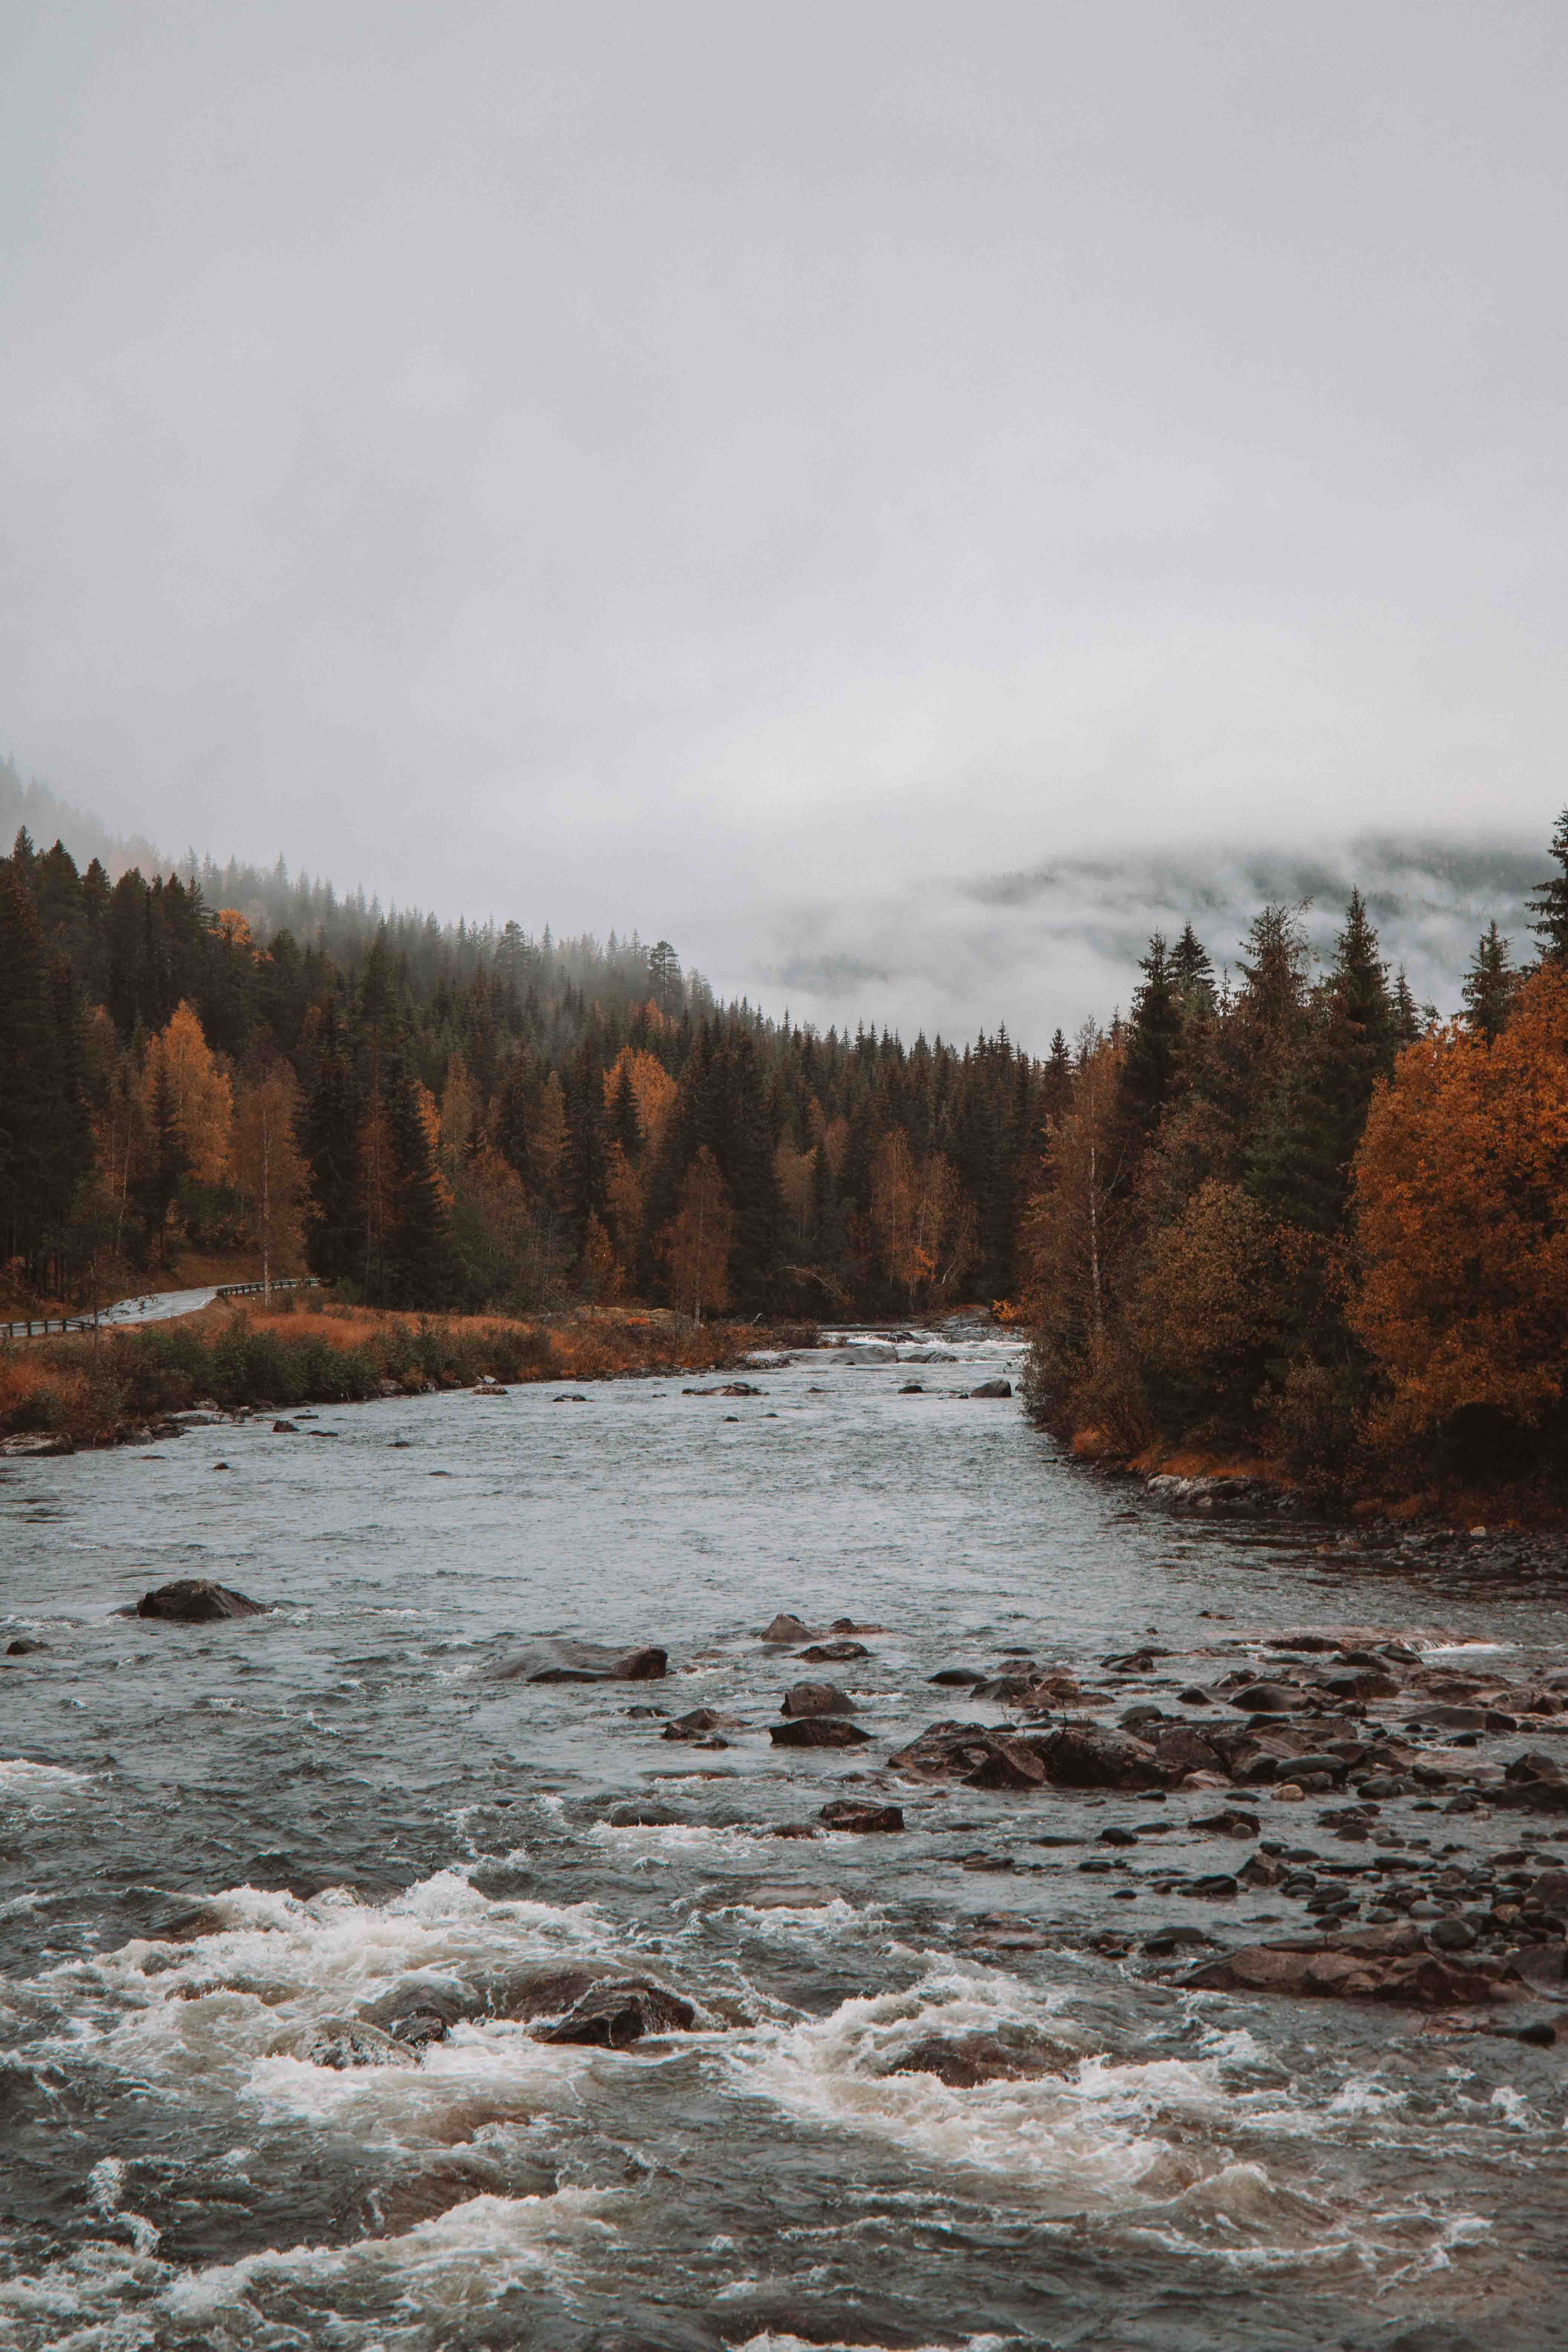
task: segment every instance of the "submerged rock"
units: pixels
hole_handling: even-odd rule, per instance
[[[952,2088],[972,2088],[994,2081],[1016,2080],[1062,2074],[1078,2063],[1080,2053],[1050,2042],[1016,2042],[997,2034],[979,2032],[957,2036],[928,2035],[896,2061],[894,2074],[930,2074]]]
[[[997,1400],[1010,1398],[1013,1393],[1012,1383],[1005,1379],[996,1378],[981,1383],[968,1392],[972,1399],[982,1400]]]
[[[262,1604],[236,1591],[207,1579],[180,1579],[145,1593],[132,1609],[122,1612],[142,1619],[182,1623],[204,1623],[268,1613],[269,1604]]]
[[[531,1643],[489,1667],[487,1678],[495,1681],[523,1681],[531,1684],[637,1681],[664,1678],[668,1671],[668,1652],[661,1647],[643,1647],[619,1653],[610,1646],[566,1640],[553,1640]]]
[[[865,1645],[853,1640],[840,1639],[823,1643],[815,1643],[800,1652],[801,1661],[810,1663],[847,1663],[868,1657],[871,1654]]]
[[[353,2021],[320,2030],[310,2041],[302,2053],[308,2063],[334,2071],[346,2071],[362,2067],[405,2066],[417,2063],[415,2052],[391,2034],[363,2021]]]
[[[640,1979],[612,1979],[595,1983],[554,2023],[539,2029],[537,2039],[552,2043],[621,2049],[648,2034],[691,2030],[697,2021],[693,2004],[651,1980]]]
[[[664,1740],[677,1742],[700,1740],[715,1732],[743,1727],[741,1718],[710,1707],[700,1707],[667,1724],[659,1735]]]
[[[16,1657],[26,1656],[46,1651],[48,1645],[40,1640],[19,1635],[8,1642],[5,1647],[5,1655]]]
[[[0,1456],[21,1458],[44,1458],[73,1454],[76,1449],[74,1440],[68,1433],[53,1432],[18,1434],[0,1439]]]

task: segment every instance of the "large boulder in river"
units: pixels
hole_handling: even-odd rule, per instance
[[[1044,1787],[1047,1776],[1044,1766],[1025,1740],[984,1727],[944,1720],[933,1725],[889,1759],[893,1768],[923,1778],[954,1777],[975,1788],[1024,1790]]]
[[[500,1660],[488,1671],[489,1680],[521,1681],[532,1684],[635,1681],[664,1678],[668,1670],[668,1653],[661,1647],[643,1647],[619,1653],[613,1646],[563,1640],[533,1643]]]
[[[209,1579],[180,1579],[143,1594],[132,1613],[141,1619],[184,1623],[205,1623],[267,1613],[268,1606]]]
[[[846,1693],[829,1683],[801,1682],[795,1685],[787,1691],[781,1706],[781,1714],[795,1718],[855,1713],[854,1703]]]
[[[1145,1790],[1163,1786],[1173,1775],[1148,1744],[1127,1734],[1093,1726],[1071,1725],[1046,1735],[1030,1738],[1027,1745],[1054,1785],[1076,1789]]]
[[[982,1382],[969,1392],[970,1398],[980,1400],[998,1400],[1010,1398],[1013,1393],[1011,1382],[1005,1379],[997,1378]]]
[[[816,1716],[785,1720],[769,1727],[773,1744],[792,1748],[842,1748],[866,1743],[870,1736],[863,1729],[839,1716]]]
[[[1379,2000],[1430,2008],[1485,2004],[1507,1995],[1491,1976],[1447,1953],[1440,1957],[1427,1948],[1413,1922],[1348,1933],[1338,1937],[1301,1938],[1243,1947],[1200,1964],[1180,1980],[1192,1989],[1321,1998]]]

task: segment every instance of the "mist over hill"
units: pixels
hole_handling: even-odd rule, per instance
[[[1527,897],[1542,881],[1551,813],[1543,812],[1540,841],[1374,832],[1309,851],[1245,845],[1135,846],[1048,859],[1001,872],[950,872],[910,889],[827,903],[767,909],[749,930],[739,908],[715,908],[708,935],[677,941],[685,959],[710,974],[713,991],[821,1027],[870,1024],[962,1038],[974,1028],[967,1008],[983,1004],[984,1026],[1005,1025],[1026,1049],[1043,1053],[1052,1030],[1128,1008],[1151,933],[1174,937],[1190,917],[1218,967],[1233,970],[1251,919],[1265,903],[1302,904],[1314,950],[1327,956],[1352,887],[1361,888],[1392,970],[1403,965],[1417,1001],[1452,1014],[1479,932],[1494,917],[1523,962],[1531,947]],[[259,941],[286,927],[308,943],[329,923],[341,950],[366,948],[384,915],[431,925],[446,939],[512,918],[543,931],[556,911],[547,905],[428,914],[383,904],[360,883],[328,879],[280,859],[271,867],[160,849],[138,831],[125,835],[5,760],[0,762],[0,842],[24,824],[41,846],[60,836],[80,865],[96,856],[114,877],[132,866],[195,877],[210,905],[237,907]],[[629,908],[625,945],[641,954],[638,930],[654,939],[666,928],[657,908]]]

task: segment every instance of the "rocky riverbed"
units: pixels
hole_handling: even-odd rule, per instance
[[[1420,2346],[1550,2342],[1564,2193],[1568,1670],[1561,1562],[1546,1550],[1488,1572],[1468,1533],[1416,1550],[1310,1524],[1190,1512],[1078,1471],[986,1387],[1015,1370],[998,1344],[911,1334],[752,1367],[743,1382],[394,1400],[310,1416],[188,1424],[179,1444],[0,1469],[0,1536],[14,1564],[0,1670],[0,2034],[9,2174],[0,2207],[0,2336],[25,2347],[666,2345]]]

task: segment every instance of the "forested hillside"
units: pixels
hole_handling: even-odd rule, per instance
[[[73,1297],[174,1263],[182,1248],[254,1247],[274,1274],[301,1263],[367,1304],[420,1307],[531,1306],[573,1295],[665,1299],[689,1311],[906,1312],[959,1294],[1005,1297],[1014,1286],[1018,1216],[1067,1063],[1033,1064],[1001,1036],[966,1049],[775,1025],[743,1005],[720,1009],[667,942],[572,940],[395,917],[316,887],[243,869],[111,878],[97,858],[80,871],[63,843],[39,853],[24,829],[0,871],[0,1244],[19,1286]],[[212,885],[245,903],[213,903]]]
[[[1538,962],[1521,970],[1494,920],[1479,939],[1458,1019],[1443,1024],[1389,973],[1362,898],[1352,895],[1329,964],[1315,974],[1299,909],[1270,905],[1256,917],[1236,987],[1219,982],[1189,926],[1173,949],[1152,940],[1127,1024],[1082,1033],[1027,1212],[1025,1250],[1035,1331],[1030,1387],[1036,1412],[1089,1453],[1132,1454],[1172,1442],[1262,1452],[1304,1479],[1333,1486],[1385,1463],[1469,1473],[1563,1467],[1568,1348],[1568,811],[1551,845],[1557,870],[1531,899]]]

